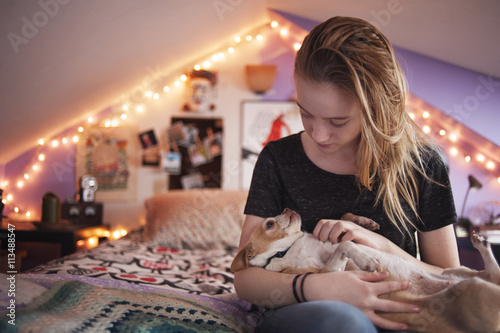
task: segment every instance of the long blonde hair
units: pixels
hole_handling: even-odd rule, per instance
[[[361,19],[348,17],[334,17],[315,27],[305,39],[295,59],[295,74],[314,82],[329,83],[336,85],[357,98],[362,110],[362,123],[361,138],[356,158],[357,180],[360,188],[376,192],[376,204],[382,202],[384,210],[390,221],[402,231],[401,227],[408,231],[407,223],[414,225],[403,208],[404,201],[418,218],[418,174],[423,175],[425,179],[424,155],[429,153],[429,148],[434,146],[432,140],[420,130],[406,112],[406,80],[394,53],[393,49],[386,37],[371,24]]]

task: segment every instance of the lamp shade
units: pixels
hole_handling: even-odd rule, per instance
[[[469,175],[468,178],[469,182],[469,186],[471,190],[478,190],[482,188],[482,184],[472,175]]]
[[[246,65],[246,75],[247,83],[250,89],[254,92],[258,94],[263,94],[267,92],[273,85],[275,80],[277,69],[276,65]]]

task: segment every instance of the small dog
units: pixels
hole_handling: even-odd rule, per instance
[[[253,232],[249,240],[236,255],[231,265],[231,269],[234,273],[250,266],[262,267],[268,270],[294,274],[311,272],[317,273],[329,271],[338,271],[359,269],[371,272],[385,270],[389,272],[389,280],[407,280],[412,282],[412,286],[406,290],[380,296],[382,297],[417,305],[422,309],[419,313],[379,313],[384,317],[397,322],[407,323],[409,329],[424,332],[500,332],[500,269],[494,257],[489,244],[481,236],[473,234],[471,239],[474,246],[480,251],[485,263],[485,271],[476,271],[463,267],[455,269],[447,269],[440,275],[426,272],[398,257],[366,246],[348,241],[339,243],[323,242],[308,233],[301,231],[301,217],[291,209],[285,209],[281,215],[265,219]],[[379,225],[370,219],[346,213],[341,219],[353,222],[372,230],[377,229]]]

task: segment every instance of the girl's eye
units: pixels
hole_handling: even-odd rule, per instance
[[[340,124],[336,124],[332,122],[331,121],[331,125],[337,128],[341,128],[347,125],[348,121],[344,121],[346,122]]]
[[[307,113],[302,110],[300,110],[300,114],[301,118],[309,118],[313,117],[311,115]]]
[[[273,227],[274,223],[273,221],[268,221],[266,224],[266,228],[269,229]]]

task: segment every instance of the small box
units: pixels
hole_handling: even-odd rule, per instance
[[[92,202],[64,202],[61,206],[61,219],[70,221],[70,223],[74,224],[90,226],[97,225],[102,225],[102,219],[103,207],[102,203]]]

